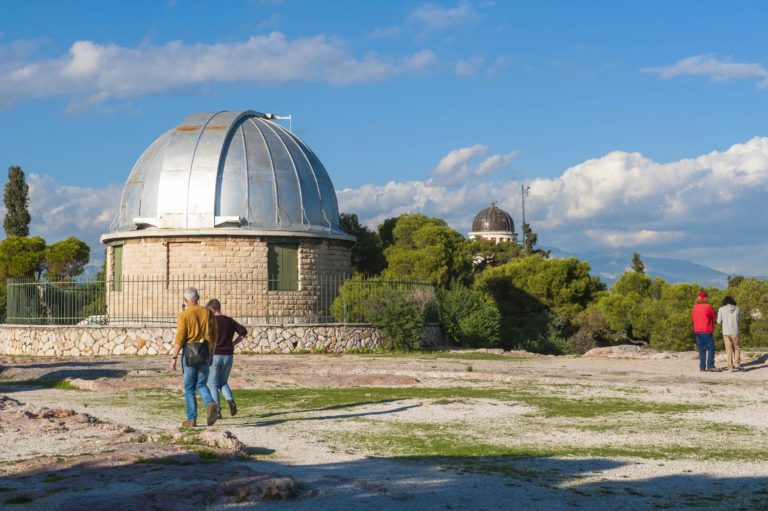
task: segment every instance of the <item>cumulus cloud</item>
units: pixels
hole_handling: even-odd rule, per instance
[[[663,231],[644,229],[634,231],[632,230],[621,231],[611,230],[599,230],[589,229],[585,231],[589,237],[608,247],[615,248],[636,247],[647,245],[658,244],[664,242],[684,239],[686,235],[681,231]]]
[[[727,258],[749,265],[751,260],[731,251],[731,247],[757,247],[765,245],[768,228],[768,203],[764,200],[768,189],[768,137],[756,137],[744,143],[697,157],[668,163],[658,163],[637,153],[616,151],[571,167],[555,178],[540,178],[529,181],[530,193],[526,202],[526,218],[540,235],[540,243],[574,252],[642,246],[646,252],[672,256],[682,250],[703,249],[697,259],[704,264],[716,264]],[[419,212],[443,217],[456,229],[467,232],[475,213],[495,200],[519,222],[521,181],[476,178],[481,167],[470,163],[489,150],[486,145],[478,144],[452,151],[440,161],[429,179],[421,181],[393,182],[340,190],[338,194],[341,210],[358,213],[369,226],[375,226],[386,218],[406,212]],[[751,268],[754,273],[765,273],[765,269]]]
[[[708,77],[715,81],[725,81],[739,79],[758,79],[760,88],[768,87],[768,68],[757,63],[745,63],[733,62],[729,59],[724,60],[716,58],[713,54],[703,54],[685,58],[672,65],[646,68],[641,71],[655,74],[664,79],[668,79],[683,76],[691,76]]]
[[[92,188],[61,185],[50,176],[32,173],[27,176],[29,187],[30,201],[29,208],[32,219],[30,230],[33,235],[40,235],[48,241],[53,242],[74,235],[89,243],[96,260],[100,257],[100,235],[108,231],[109,226],[115,215],[121,196],[122,186],[113,185],[103,188]]]
[[[269,85],[300,81],[310,81],[341,85],[384,80],[404,73],[424,72],[437,61],[437,55],[427,49],[397,58],[388,58],[375,53],[369,53],[361,57],[354,56],[342,41],[324,35],[290,40],[282,33],[274,32],[268,35],[254,36],[243,42],[208,44],[185,44],[177,40],[164,45],[130,48],[110,44],[104,45],[91,41],[76,41],[65,55],[34,60],[19,50],[5,49],[6,58],[0,59],[0,107],[7,107],[26,99],[64,97],[70,99],[70,109],[77,110],[101,104],[110,99],[123,99],[214,83],[228,83],[245,82]]]
[[[749,141],[693,158],[666,163],[656,162],[637,153],[616,151],[571,167],[558,176],[527,181],[531,191],[526,202],[526,218],[539,234],[540,243],[576,253],[606,249],[625,249],[642,247],[644,254],[689,259],[730,272],[765,274],[768,221],[768,137],[755,137]],[[410,212],[418,212],[445,218],[454,229],[467,233],[475,213],[494,200],[514,217],[519,231],[521,181],[491,175],[492,170],[508,165],[515,153],[491,153],[488,145],[476,144],[451,151],[443,157],[425,179],[367,185],[337,190],[340,210],[358,214],[365,223],[374,228],[386,218]],[[120,197],[119,185],[98,189],[63,186],[48,176],[31,173],[28,177],[33,221],[32,232],[52,241],[75,235],[88,241],[94,251],[99,250],[98,235],[108,230]]]
[[[447,8],[442,7],[433,3],[422,4],[411,12],[409,17],[423,26],[424,31],[429,32],[435,32],[442,31],[471,22],[478,20],[481,16],[470,3],[464,2],[455,7]]]
[[[486,176],[508,167],[514,158],[520,153],[516,151],[504,154],[495,154],[487,157],[481,158],[488,153],[489,147],[480,143],[472,146],[452,150],[440,161],[431,174],[435,181],[444,184],[451,184],[463,181],[472,176]]]

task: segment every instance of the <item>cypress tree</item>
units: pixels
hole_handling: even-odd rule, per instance
[[[523,233],[523,240],[526,253],[531,254],[538,252],[535,248],[538,240],[538,235],[533,231],[528,223],[523,223],[522,227]]]
[[[4,190],[4,205],[7,211],[4,220],[4,228],[7,236],[28,236],[31,217],[28,210],[29,194],[29,188],[26,182],[23,170],[17,166],[10,166],[8,172],[8,181]]]
[[[635,273],[645,274],[645,265],[641,259],[640,254],[635,252],[632,257],[631,266],[633,271],[637,272]]]

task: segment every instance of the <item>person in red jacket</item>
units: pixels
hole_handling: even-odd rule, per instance
[[[699,354],[700,364],[700,371],[717,371],[714,364],[714,339],[713,335],[714,329],[715,312],[711,305],[707,303],[708,294],[702,290],[698,295],[692,311],[692,317],[693,329]]]

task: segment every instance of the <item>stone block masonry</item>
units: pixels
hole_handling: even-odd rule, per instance
[[[176,331],[175,326],[44,326],[0,325],[0,355],[57,356],[71,357],[86,356],[142,355],[164,355],[170,352]],[[378,349],[381,345],[380,335],[377,329],[369,325],[355,324],[311,324],[307,325],[268,325],[248,326],[248,337],[238,346],[237,351],[260,353],[288,353],[306,351],[342,352],[346,350]]]
[[[143,322],[172,317],[179,313],[182,287],[192,284],[199,289],[203,303],[210,298],[219,298],[225,312],[255,323],[259,322],[257,318],[272,318],[274,323],[318,322],[326,320],[335,291],[333,277],[351,274],[351,241],[300,237],[284,238],[241,236],[178,236],[127,239],[109,246],[107,254],[107,280],[119,277],[120,284],[113,281],[106,293],[110,317],[123,321],[132,320]],[[268,287],[269,247],[271,242],[283,242],[287,239],[297,247],[296,259],[297,289],[273,290]],[[119,263],[115,260],[115,251],[119,247],[121,255]]]

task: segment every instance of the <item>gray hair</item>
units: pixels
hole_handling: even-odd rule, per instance
[[[190,300],[195,300],[195,301],[199,299],[199,295],[198,290],[194,287],[189,287],[184,290],[183,295],[185,299]]]

